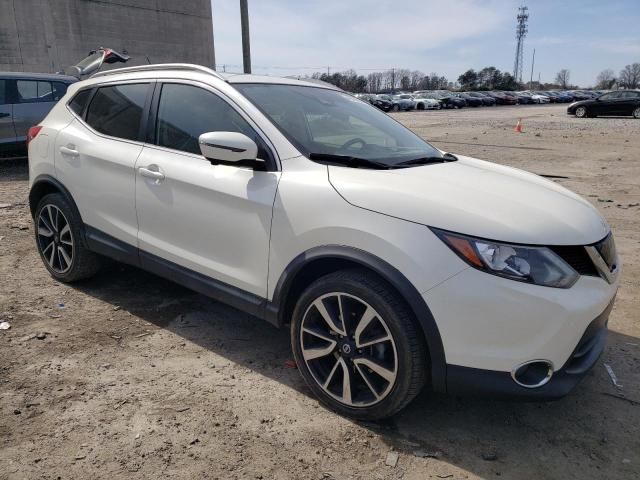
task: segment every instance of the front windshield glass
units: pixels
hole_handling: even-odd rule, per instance
[[[320,155],[335,155],[375,161],[391,166],[413,159],[429,157],[443,157],[440,152],[409,130],[378,109],[343,92],[315,87],[274,84],[235,84],[236,88],[264,113],[295,146],[307,156]]]

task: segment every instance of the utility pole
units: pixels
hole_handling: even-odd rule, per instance
[[[533,78],[534,67],[535,61],[535,49],[534,47],[533,54],[531,72],[530,83],[530,87],[531,89]]]
[[[243,61],[243,65],[244,73],[250,74],[251,72],[250,40],[249,28],[248,5],[248,0],[240,0],[241,23],[242,37]]]

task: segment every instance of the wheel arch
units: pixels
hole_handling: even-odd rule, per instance
[[[353,247],[337,246],[316,247],[302,253],[289,263],[281,275],[276,285],[272,299],[267,306],[266,316],[269,321],[279,326],[285,326],[289,321],[297,298],[315,279],[338,270],[357,267],[369,270],[390,284],[407,303],[413,312],[422,332],[427,346],[430,363],[431,383],[436,391],[446,391],[446,361],[441,337],[433,315],[419,292],[401,272],[387,262],[368,252]]]
[[[42,174],[35,178],[29,192],[29,207],[32,218],[35,219],[36,209],[41,199],[45,196],[52,193],[58,193],[65,197],[73,210],[73,213],[81,220],[83,219],[76,204],[71,194],[63,184],[52,176],[46,174]],[[84,228],[81,233],[81,239],[86,245]]]

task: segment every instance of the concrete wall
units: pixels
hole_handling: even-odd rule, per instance
[[[147,57],[151,63],[178,62],[194,63],[211,67],[215,66],[211,4],[210,0],[0,0],[0,71],[56,72],[76,63],[97,47],[109,47],[121,52],[125,50],[132,57],[127,66],[149,63]],[[114,67],[125,65],[117,63]]]

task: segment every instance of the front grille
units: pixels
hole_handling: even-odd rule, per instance
[[[596,268],[588,254],[584,246],[551,246],[550,249],[559,256],[581,275],[600,276]]]

